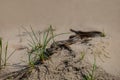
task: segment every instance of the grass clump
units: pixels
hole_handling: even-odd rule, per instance
[[[95,76],[96,66],[96,56],[94,56],[94,62],[92,66],[92,69],[91,70],[87,70],[87,73],[85,74],[82,73],[83,80],[95,80]],[[79,54],[82,54],[80,56],[80,60],[83,60],[85,56],[85,51],[83,51]]]
[[[96,65],[96,59],[94,57],[94,62],[92,66],[92,70],[91,71],[87,71],[88,73],[89,74],[84,74],[83,79],[84,80],[95,80],[95,72],[97,68]]]
[[[4,48],[3,46],[3,42],[1,36],[0,39],[0,69],[1,69],[6,66],[9,59],[13,54],[15,51],[13,51],[8,57],[8,41],[6,44]]]
[[[53,53],[49,53],[47,50],[48,45],[51,40],[54,44],[55,42],[54,37],[64,34],[66,33],[63,33],[55,35],[53,34],[54,28],[53,30],[52,25],[50,25],[50,27],[43,32],[38,32],[36,33],[32,28],[31,26],[31,29],[32,33],[29,33],[27,29],[24,28],[24,29],[28,34],[30,38],[28,41],[30,42],[28,44],[31,49],[30,48],[30,52],[29,50],[28,53],[29,65],[33,66],[39,63],[36,62],[43,63],[47,58],[48,60],[49,56]]]
[[[1,37],[0,40],[0,69],[2,69],[4,65],[5,67],[7,63],[8,58],[7,60],[7,55],[8,45],[8,41],[7,43],[5,47],[6,48],[3,48],[3,42]],[[2,55],[4,55],[4,60],[2,56]],[[4,51],[3,53],[3,49],[6,49]]]

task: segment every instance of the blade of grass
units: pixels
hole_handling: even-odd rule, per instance
[[[50,31],[52,36],[51,37],[53,41],[54,45],[57,45],[54,38],[53,29],[51,24],[50,26]]]
[[[0,36],[0,70],[2,67],[2,38]]]
[[[47,37],[48,39],[49,30],[46,32],[44,32],[43,37],[43,42],[42,46],[43,46],[40,52],[40,58],[43,62],[44,58],[44,53],[46,45]]]
[[[38,42],[39,41],[32,27],[31,26],[31,30],[36,41]]]
[[[5,48],[5,57],[4,66],[6,66],[7,62],[7,57],[8,45],[8,41]]]
[[[41,44],[41,32],[38,32],[39,44]]]
[[[94,77],[94,73],[96,69],[96,57],[94,57],[94,62],[93,66],[91,79],[94,80],[95,80]]]
[[[50,30],[52,37],[54,43],[55,43],[53,31],[52,25],[50,25]]]
[[[22,27],[28,34],[32,40],[35,45],[35,41],[31,34],[30,32],[29,34],[29,32],[26,28]]]
[[[94,62],[92,68],[92,70],[90,71],[86,71],[89,73],[85,75],[83,77],[84,80],[95,80],[95,75],[94,75],[96,68],[96,57],[94,57]]]
[[[43,40],[44,42],[43,41],[44,47],[47,45],[47,41],[50,30],[50,28],[46,31],[48,32],[45,32],[43,36]]]

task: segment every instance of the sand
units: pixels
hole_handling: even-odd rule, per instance
[[[29,29],[30,24],[34,29],[36,31],[40,30],[41,31],[47,28],[51,24],[56,29],[56,33],[67,32],[69,32],[69,29],[72,28],[78,30],[82,30],[86,31],[95,30],[104,31],[107,35],[105,40],[106,40],[105,44],[107,44],[106,49],[109,53],[109,58],[104,60],[106,61],[103,62],[99,61],[97,62],[106,72],[116,76],[120,76],[120,64],[119,60],[120,54],[119,55],[120,49],[119,50],[120,44],[120,40],[119,42],[120,36],[119,37],[120,31],[120,5],[120,1],[118,0],[104,0],[106,1],[100,0],[73,0],[60,0],[58,1],[54,0],[48,1],[50,0],[19,0],[15,0],[7,1],[1,0],[0,3],[0,35],[3,39],[5,43],[7,40],[9,43],[9,52],[11,52],[15,49],[20,47],[21,46],[26,46],[27,43],[26,36],[18,37],[19,34],[25,32],[23,31],[25,30],[21,29],[21,26],[28,28]],[[21,60],[26,60],[25,54],[25,50],[17,50],[10,60],[9,59],[9,64],[18,64],[16,63],[26,64],[24,63],[20,63],[23,61]],[[68,38],[68,34],[63,36],[57,37],[56,40],[60,40]],[[91,63],[93,61],[89,59]]]

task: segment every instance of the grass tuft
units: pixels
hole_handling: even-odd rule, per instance
[[[52,41],[54,44],[55,42],[54,38],[60,35],[65,34],[69,34],[67,33],[63,33],[54,35],[53,31],[55,30],[51,27],[53,26],[51,24],[50,27],[44,31],[42,32],[38,32],[36,33],[31,26],[31,32],[33,33],[29,33],[29,31],[25,28],[23,26],[23,28],[28,34],[30,38],[28,41],[28,44],[30,48],[30,51],[28,51],[28,57],[29,65],[33,66],[37,63],[35,62],[39,60],[39,62],[43,63],[46,59],[48,59],[51,54],[51,52],[50,54],[47,50],[48,46],[48,44]]]
[[[94,56],[94,64],[93,62],[92,70],[87,72],[89,73],[83,76],[83,80],[95,80],[95,72],[97,68],[96,65],[96,58]]]
[[[0,39],[0,69],[1,69],[6,66],[9,59],[13,54],[15,51],[15,49],[9,56],[8,53],[8,41],[5,46],[4,48],[3,46],[3,42],[1,37]],[[3,58],[3,56],[4,56],[4,57]]]

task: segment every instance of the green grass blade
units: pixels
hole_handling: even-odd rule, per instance
[[[35,41],[32,35],[31,36],[31,32],[30,34],[29,32],[26,28],[22,27],[28,34],[32,40],[35,45]]]
[[[44,33],[47,35],[44,35],[44,41],[43,39],[44,43],[44,44],[48,44],[46,43],[47,41],[50,30],[50,27],[47,31],[47,32]]]
[[[49,36],[50,28],[46,30],[43,35],[43,42],[42,46],[43,46],[40,52],[40,59],[43,60],[44,60],[45,56],[44,58],[44,53],[47,45],[47,41]]]
[[[7,62],[7,57],[8,45],[8,41],[5,48],[5,57],[4,66],[6,66]]]
[[[96,69],[96,58],[94,56],[94,62],[92,71],[91,78],[92,80],[96,80],[94,78],[94,73]]]
[[[53,31],[52,25],[50,25],[50,31],[52,36],[51,36],[53,40],[54,44],[55,43]]]
[[[39,44],[41,44],[41,32],[38,32],[38,36],[39,40],[38,38],[39,42],[38,40]]]
[[[31,26],[31,30],[36,41],[39,42],[39,41],[32,27]]]

